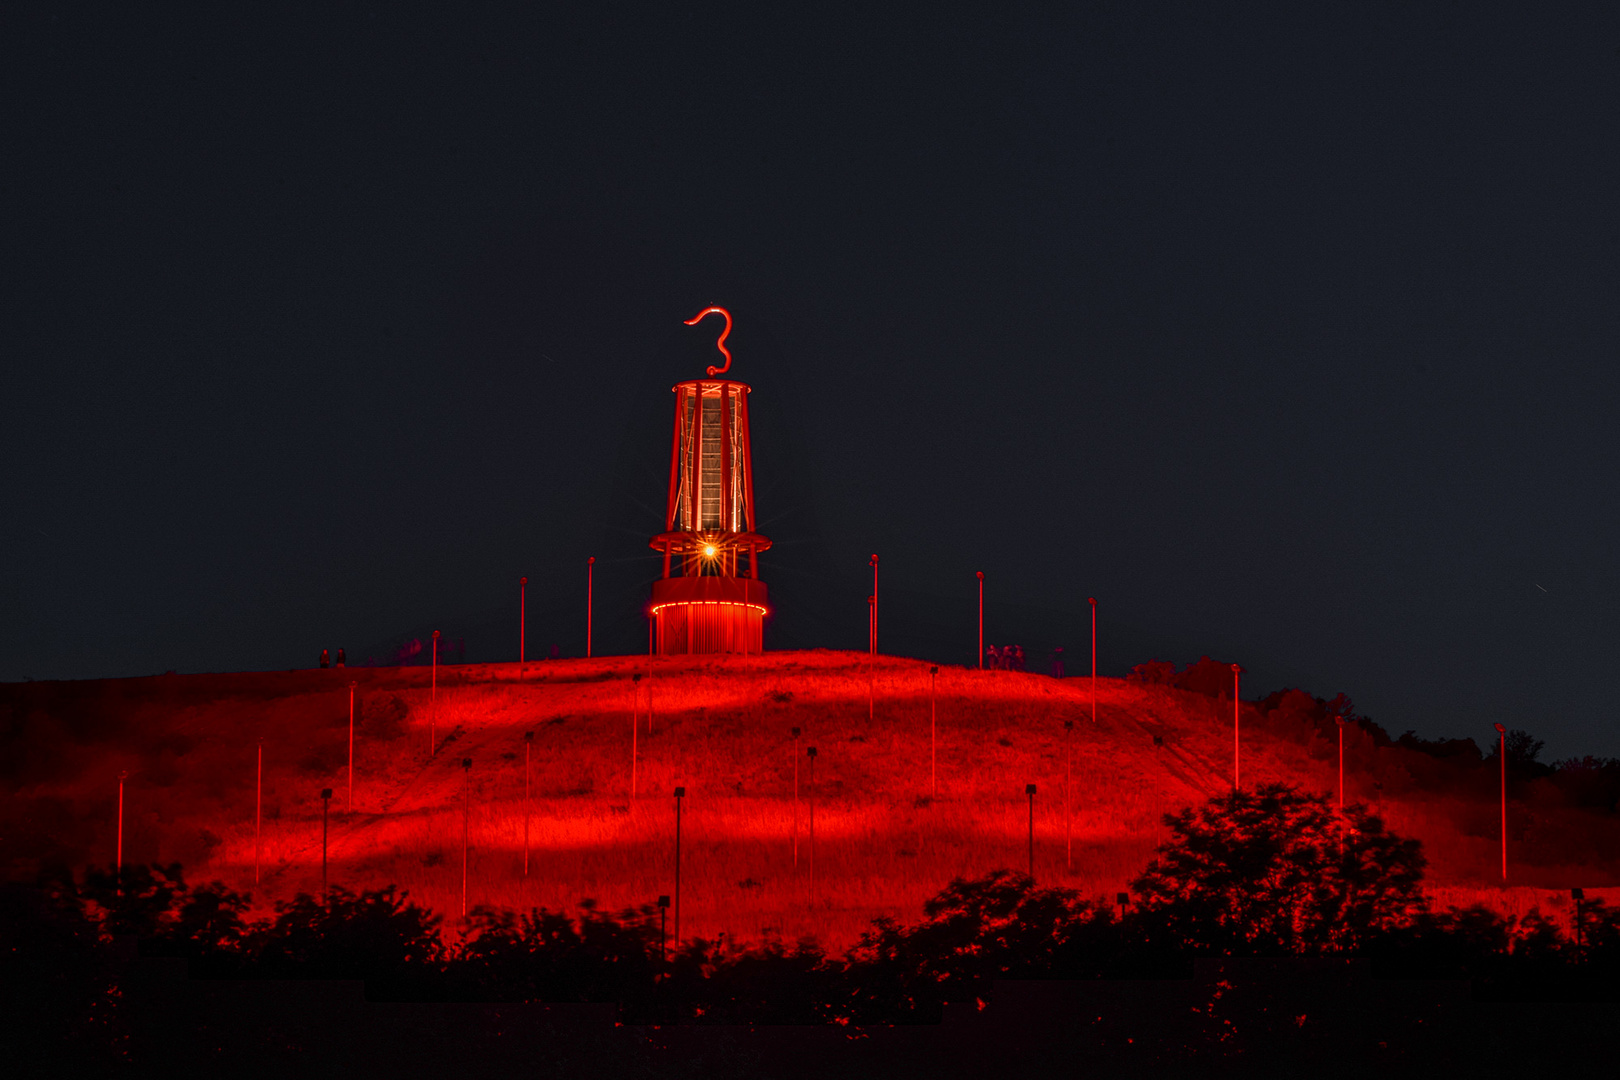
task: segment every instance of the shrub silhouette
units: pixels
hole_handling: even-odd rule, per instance
[[[1360,950],[1376,937],[1416,921],[1428,908],[1420,887],[1425,862],[1419,843],[1389,834],[1382,821],[1357,804],[1338,814],[1325,795],[1305,793],[1284,784],[1223,795],[1164,818],[1174,834],[1132,886],[1142,900],[1137,920],[1146,940],[1162,946],[1235,955],[1306,955]]]

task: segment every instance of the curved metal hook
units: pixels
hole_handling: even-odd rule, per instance
[[[724,317],[725,326],[716,343],[719,350],[726,358],[725,366],[717,367],[711,365],[707,369],[707,374],[711,376],[726,373],[729,368],[732,358],[725,345],[725,341],[732,329],[732,319],[730,314],[726,309],[716,306],[710,306],[691,319],[685,321],[685,325],[695,325],[708,315],[717,313]]]

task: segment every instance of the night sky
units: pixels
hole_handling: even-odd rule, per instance
[[[438,626],[470,660],[516,659],[516,578],[530,576],[530,652],[582,653],[586,556],[597,556],[597,651],[645,650],[644,604],[667,483],[671,385],[715,362],[714,329],[681,324],[709,303],[733,310],[733,374],[752,385],[760,528],[778,543],[762,564],[779,609],[769,647],[864,647],[869,554],[881,554],[884,651],[972,663],[975,570],[986,572],[989,640],[1022,644],[1039,670],[1062,645],[1072,674],[1086,665],[1088,595],[1099,597],[1105,675],[1152,657],[1241,661],[1247,697],[1294,684],[1327,698],[1340,691],[1390,731],[1487,739],[1497,719],[1547,739],[1547,757],[1617,753],[1616,363],[1620,321],[1620,9],[1387,4],[1283,5],[1264,13],[1134,2],[972,18],[854,13],[618,11],[477,19],[455,4],[412,16],[399,5],[265,14],[58,10],[6,15],[0,39],[0,308],[5,496],[0,522],[0,679],[71,678],[311,666],[322,646],[380,660]]]

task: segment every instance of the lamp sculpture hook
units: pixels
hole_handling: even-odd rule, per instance
[[[725,357],[725,363],[722,367],[709,366],[706,373],[710,376],[727,373],[732,360],[732,358],[724,343],[732,328],[732,319],[730,313],[724,308],[717,306],[710,306],[691,319],[685,321],[685,325],[691,326],[696,324],[710,314],[719,314],[725,319],[725,326],[716,343],[719,350]]]

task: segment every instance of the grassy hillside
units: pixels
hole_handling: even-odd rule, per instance
[[[921,902],[954,875],[1025,865],[1029,807],[1024,785],[1035,783],[1035,875],[1107,897],[1126,887],[1164,835],[1160,816],[1226,788],[1231,782],[1231,703],[1171,689],[1099,679],[1093,724],[1090,680],[941,668],[937,685],[937,789],[930,784],[930,668],[923,662],[817,650],[715,660],[625,657],[440,668],[436,702],[426,669],[348,669],[3,686],[5,803],[0,850],[10,876],[32,876],[44,865],[112,862],[118,773],[126,770],[125,861],[183,861],[192,879],[221,879],[265,904],[320,887],[321,788],[333,787],[329,879],[352,889],[394,882],[452,918],[461,910],[463,821],[468,831],[468,903],[570,907],[587,897],[615,910],[673,892],[674,786],[684,784],[682,933],[821,937],[830,946],[846,945],[878,914],[914,918]],[[1524,786],[1509,814],[1515,889],[1498,890],[1495,775],[1385,745],[1352,728],[1346,742],[1348,799],[1373,803],[1397,829],[1425,841],[1434,892],[1445,903],[1485,899],[1509,911],[1558,909],[1569,888],[1620,885],[1620,821],[1560,804],[1553,787]],[[1336,749],[1314,727],[1243,705],[1243,782],[1279,780],[1330,791],[1336,783]],[[255,753],[262,743],[264,770],[260,883],[254,884]],[[356,685],[354,807],[346,808],[349,682]],[[816,748],[814,882],[811,878],[809,745]],[[524,800],[525,732],[531,731],[530,800]],[[531,843],[528,875],[523,874],[525,818]]]

